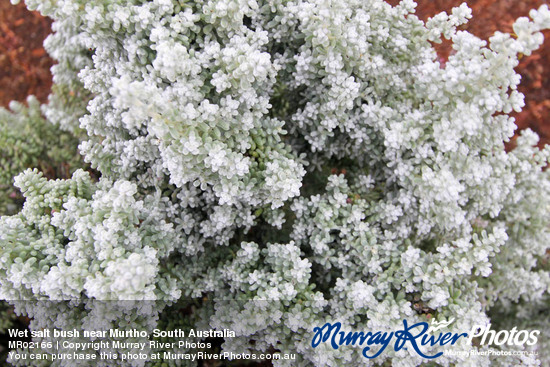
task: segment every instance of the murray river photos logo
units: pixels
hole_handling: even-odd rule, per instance
[[[479,345],[514,345],[518,346],[525,345],[533,345],[537,343],[537,338],[541,331],[535,330],[530,331],[524,330],[519,330],[515,327],[511,330],[502,330],[497,332],[491,329],[491,324],[485,325],[474,325],[469,333],[436,332],[447,327],[454,322],[454,318],[448,321],[437,322],[433,319],[431,324],[420,322],[410,325],[406,319],[403,319],[403,329],[389,332],[375,331],[342,331],[341,322],[327,323],[320,327],[315,327],[311,344],[314,349],[322,343],[327,343],[336,350],[343,346],[356,346],[363,347],[362,354],[365,358],[372,359],[382,354],[388,346],[392,345],[395,351],[411,348],[422,358],[433,359],[444,355],[443,351],[430,355],[425,354],[421,351],[421,347],[426,346],[432,347],[437,346],[455,345],[459,340],[467,340],[467,345],[472,345],[472,338],[481,338]],[[370,351],[374,347],[380,347],[375,351]]]

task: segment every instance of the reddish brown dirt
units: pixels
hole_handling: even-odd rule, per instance
[[[51,22],[37,13],[27,11],[22,3],[13,7],[8,0],[0,0],[0,105],[6,106],[11,99],[22,101],[30,94],[36,95],[41,101],[45,102],[51,86],[51,76],[49,69],[53,63],[41,46],[44,38],[49,34]],[[516,70],[523,76],[520,91],[525,94],[526,106],[521,113],[515,114],[517,125],[521,128],[530,127],[541,135],[541,142],[550,143],[550,40],[550,32],[545,32],[546,41],[544,47],[528,57],[524,57]],[[473,20],[462,28],[484,39],[488,39],[496,30],[510,32],[513,21],[518,17],[528,15],[529,10],[549,2],[549,0],[465,0],[473,11]],[[417,15],[424,20],[441,11],[450,11],[453,7],[461,4],[463,0],[418,0]],[[443,56],[449,52],[449,44],[437,47]],[[400,0],[386,0],[396,5]]]
[[[43,40],[51,31],[50,25],[51,21],[36,12],[29,12],[23,3],[16,6],[11,5],[10,0],[0,0],[0,106],[7,106],[11,100],[24,101],[29,94],[34,94],[41,102],[46,102],[52,83],[50,69],[53,63],[46,53],[42,46]]]

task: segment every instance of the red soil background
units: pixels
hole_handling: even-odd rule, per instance
[[[37,12],[29,12],[23,3],[13,6],[9,0],[0,0],[0,106],[7,106],[11,100],[24,101],[28,95],[33,94],[42,102],[46,102],[52,83],[50,69],[54,61],[49,58],[42,46],[43,40],[51,31],[51,21],[43,17]]]
[[[41,102],[46,102],[51,86],[51,75],[49,70],[53,63],[42,47],[43,40],[51,31],[51,20],[43,17],[37,12],[29,12],[22,3],[16,6],[11,5],[9,0],[0,0],[0,106],[7,106],[10,100],[24,101],[27,95],[35,94]],[[550,141],[550,30],[544,34],[546,39],[544,46],[530,56],[522,59],[516,70],[523,76],[520,91],[525,94],[526,105],[521,113],[514,114],[519,129],[529,127],[541,135],[541,145]],[[471,32],[482,39],[487,39],[496,31],[511,32],[514,20],[521,16],[528,16],[529,10],[549,2],[549,0],[465,0],[473,12],[473,20],[460,28]],[[442,11],[450,11],[453,7],[461,4],[464,0],[418,0],[417,15],[424,20]],[[445,58],[450,49],[448,43],[437,47],[440,54]],[[397,4],[400,0],[386,0],[390,3]]]

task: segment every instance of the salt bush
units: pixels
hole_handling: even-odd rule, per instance
[[[542,30],[550,27],[550,13],[546,5],[514,23],[514,35],[497,33],[487,42],[456,28],[472,17],[466,4],[423,22],[414,15],[415,2],[404,0],[395,8],[380,0],[280,0],[135,1],[27,0],[27,6],[53,18],[55,32],[46,42],[49,53],[61,61],[54,69],[54,82],[76,89],[90,100],[85,111],[75,102],[68,106],[55,92],[43,110],[47,117],[70,131],[84,130],[80,150],[85,160],[102,174],[98,183],[79,170],[69,180],[49,181],[30,169],[15,178],[27,201],[21,213],[0,219],[0,296],[5,299],[152,300],[167,302],[155,309],[153,319],[133,318],[135,328],[156,323],[173,327],[230,328],[238,335],[223,342],[223,351],[296,352],[299,361],[274,361],[274,365],[355,365],[367,362],[358,348],[310,348],[312,328],[337,319],[355,330],[392,330],[408,322],[457,319],[453,327],[466,332],[473,324],[518,325],[549,329],[541,310],[547,310],[550,182],[546,168],[550,149],[538,150],[536,134],[527,130],[516,140],[517,147],[508,153],[503,145],[513,137],[516,126],[508,113],[521,110],[524,96],[516,89],[521,79],[514,71],[519,56],[530,54],[543,43]],[[441,365],[538,365],[536,357],[447,356],[436,359]],[[388,350],[371,363],[418,366],[424,361],[416,355]],[[444,66],[432,46],[444,37],[450,39],[454,50]],[[18,311],[35,315],[34,327],[52,317],[53,311],[37,313],[28,303]],[[171,310],[193,304],[193,311],[174,318]],[[67,327],[81,327],[77,316],[68,319]]]

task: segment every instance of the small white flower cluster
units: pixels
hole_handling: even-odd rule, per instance
[[[520,322],[531,312],[530,326],[548,330],[548,321],[532,316],[548,308],[548,262],[550,207],[549,149],[538,150],[536,134],[526,130],[517,140],[517,147],[508,153],[503,146],[513,136],[515,124],[507,114],[523,107],[523,97],[517,89],[520,79],[514,70],[520,54],[530,55],[542,42],[541,30],[550,27],[550,11],[544,6],[514,23],[515,36],[497,32],[488,43],[456,28],[472,16],[466,4],[422,23],[414,14],[415,2],[404,0],[395,8],[380,0],[197,0],[186,2],[171,0],[135,1],[27,0],[27,5],[55,19],[54,33],[45,44],[59,63],[54,70],[56,88],[44,111],[49,120],[82,135],[81,153],[102,176],[96,183],[82,170],[66,181],[48,181],[35,171],[26,171],[15,179],[27,201],[20,215],[0,218],[0,296],[5,299],[162,300],[172,304],[135,320],[135,325],[232,329],[238,336],[225,341],[223,351],[235,352],[284,350],[297,353],[299,361],[272,361],[276,366],[338,366],[367,364],[359,348],[310,347],[313,327],[338,320],[353,330],[396,330],[403,322],[456,319],[456,331],[467,332],[473,324]],[[415,367],[423,362],[420,357],[388,348],[375,362]],[[520,365],[519,357],[470,356],[471,365]],[[451,40],[454,52],[442,66],[430,42],[439,42],[442,36]],[[51,322],[54,308],[38,313],[28,306],[21,311]],[[443,365],[465,363],[464,357],[448,355],[436,360]],[[176,321],[169,306],[187,310]],[[65,324],[80,328],[81,322],[75,315]],[[541,362],[530,356],[520,362],[527,366]]]

